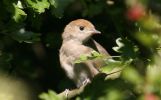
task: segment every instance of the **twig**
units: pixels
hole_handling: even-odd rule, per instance
[[[59,97],[64,97],[66,99],[70,99],[76,96],[77,95],[78,95],[83,92],[84,89],[86,85],[82,85],[80,88],[72,89],[74,90],[70,90],[69,89],[68,94],[66,98],[66,91],[64,91],[58,94]]]
[[[119,69],[121,70],[113,71],[115,72],[105,73],[108,75],[114,74],[118,72],[120,72],[124,69]]]

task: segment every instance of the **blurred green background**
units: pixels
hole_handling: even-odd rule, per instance
[[[67,78],[60,66],[59,59],[59,50],[62,41],[61,34],[64,28],[70,21],[81,18],[91,21],[95,26],[97,30],[101,31],[102,35],[98,35],[92,37],[97,41],[114,57],[119,55],[119,59],[114,59],[117,61],[109,63],[107,60],[107,65],[102,71],[112,70],[123,66],[124,68],[119,77],[112,79],[106,79],[105,81],[103,76],[96,77],[90,85],[86,87],[83,93],[74,97],[73,99],[84,100],[147,100],[160,100],[161,94],[161,78],[160,80],[161,72],[160,54],[161,34],[161,26],[160,22],[161,16],[161,0],[82,0],[1,0],[0,3],[0,77],[0,100],[34,100],[38,99],[47,100],[54,100],[59,99],[56,94],[68,89],[74,88],[73,82]],[[49,92],[48,90],[53,90]]]

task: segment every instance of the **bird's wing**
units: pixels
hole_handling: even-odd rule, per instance
[[[96,47],[99,53],[103,54],[107,56],[111,56],[110,55],[105,49],[106,48],[104,48],[97,42],[93,39],[92,40]]]
[[[109,58],[110,57],[109,53],[104,49],[106,48],[104,48],[97,42],[93,39],[91,39],[85,43],[85,45],[93,49],[94,50],[95,50],[100,53],[104,55],[105,57]],[[95,68],[99,69],[101,67],[105,65],[105,62],[101,59],[94,59],[92,62]]]
[[[89,39],[86,43],[83,44],[86,45],[86,46],[91,48],[96,51],[107,56],[108,57],[110,57],[110,55],[106,50],[106,49],[102,47],[104,46],[102,46],[97,42],[93,39]]]

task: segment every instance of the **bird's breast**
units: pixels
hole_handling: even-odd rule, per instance
[[[67,44],[63,44],[61,48],[61,52],[62,52],[68,57],[72,57],[76,59],[80,57],[82,55],[91,55],[91,53],[93,50],[93,49],[83,45],[79,44],[71,43],[73,44],[69,43],[71,44],[65,43]]]

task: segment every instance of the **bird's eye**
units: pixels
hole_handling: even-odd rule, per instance
[[[84,26],[80,26],[79,28],[82,32],[84,30]]]

